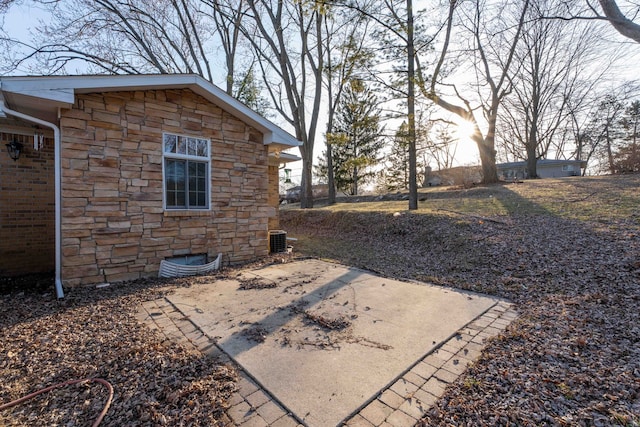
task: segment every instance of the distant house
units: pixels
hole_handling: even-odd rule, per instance
[[[465,186],[474,184],[482,181],[482,172],[480,166],[457,166],[452,168],[435,171],[431,171],[430,168],[427,169],[423,183],[423,187],[428,187],[442,185],[461,185]]]
[[[280,194],[280,202],[293,203],[300,202],[301,197],[302,187],[300,186],[296,186],[290,188],[286,190],[285,194]],[[315,199],[324,198],[328,197],[328,184],[316,184],[312,186],[312,194]]]
[[[582,170],[587,166],[587,161],[577,160],[563,160],[541,159],[537,161],[537,175],[541,178],[567,177],[572,176],[582,176]],[[519,162],[513,162],[497,164],[498,175],[502,180],[528,179],[527,164],[524,160]]]
[[[62,287],[134,279],[157,274],[161,260],[183,256],[206,256],[211,258],[222,252],[231,263],[246,261],[268,254],[268,229],[278,228],[279,164],[292,160],[280,152],[302,143],[201,77],[193,75],[133,75],[112,76],[0,77],[0,183],[0,277],[55,270],[58,296],[62,295]],[[19,158],[13,160],[5,148],[21,147]]]

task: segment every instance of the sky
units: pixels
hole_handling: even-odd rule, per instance
[[[12,6],[4,18],[4,29],[9,35],[29,41],[31,32],[38,31],[39,20],[46,20],[48,14],[38,7],[31,5],[29,1],[19,2],[19,6]],[[458,138],[455,165],[479,164],[479,157],[476,145],[469,137],[472,131],[469,124],[455,117],[450,116],[446,118],[452,119],[459,124],[458,129],[454,131],[454,136]],[[622,65],[621,77],[630,78],[637,78],[637,61],[639,57],[640,45],[631,43],[613,31],[611,37],[616,43],[623,43],[630,53],[626,59],[627,63]],[[324,139],[324,123],[321,119],[314,149],[315,157],[319,157],[325,148]],[[287,166],[293,169],[292,177],[299,180],[301,165],[301,161]],[[392,133],[400,124],[392,122],[387,124],[387,133]],[[82,72],[81,64],[77,63],[78,67],[78,72]],[[276,119],[275,121],[286,129],[290,130]],[[295,150],[291,153],[299,155],[299,151]]]
[[[48,13],[41,8],[31,4],[27,1],[11,7],[4,20],[4,28],[7,33],[12,36],[29,42],[32,32],[37,31],[40,20],[47,21]],[[470,130],[463,125],[461,130],[453,134],[459,138],[456,159],[456,163],[461,164],[470,164],[480,162],[475,144],[468,137]],[[325,149],[324,138],[324,125],[319,126],[320,131],[316,140],[314,151],[316,157],[319,157]],[[294,170],[292,176],[295,177],[300,175],[301,164],[289,164],[288,167],[292,166]],[[392,122],[387,125],[387,129],[397,128],[400,124]],[[81,63],[75,63],[79,68],[78,72],[82,73]],[[292,153],[299,155],[299,151],[295,148]],[[286,129],[286,125],[282,123],[277,123]]]
[[[37,31],[39,24],[38,20],[47,18],[48,14],[39,7],[31,6],[27,1],[27,4],[15,5],[11,6],[4,18],[4,22],[3,26],[6,33],[13,37],[28,41],[32,32]]]

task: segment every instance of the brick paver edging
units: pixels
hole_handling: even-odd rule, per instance
[[[369,427],[373,426],[394,427],[405,427],[414,426],[417,422],[443,394],[447,386],[454,381],[465,371],[467,366],[480,356],[486,340],[500,333],[518,316],[511,304],[501,301],[475,319],[444,343],[415,364],[387,388],[382,391],[356,414],[346,421],[345,425],[353,427]]]
[[[467,366],[479,357],[487,339],[498,335],[518,316],[510,303],[502,301],[497,303],[411,367],[395,381],[368,402],[355,414],[345,421],[344,425],[352,427],[412,427],[444,392],[448,384],[453,382],[465,371]],[[236,366],[239,374],[238,390],[230,399],[227,413],[229,425],[244,427],[262,426],[285,427],[304,425],[226,355],[212,340],[174,305],[167,298],[145,302],[138,314],[138,319],[163,334],[167,339],[190,346],[206,355]]]

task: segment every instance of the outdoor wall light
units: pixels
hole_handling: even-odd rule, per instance
[[[9,155],[15,162],[20,156],[21,152],[23,148],[23,144],[20,143],[14,140],[8,144],[6,144],[7,150],[9,154]]]

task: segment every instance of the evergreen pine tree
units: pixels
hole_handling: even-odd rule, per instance
[[[403,122],[396,132],[391,144],[391,149],[389,153],[386,157],[385,168],[385,190],[389,192],[407,190],[409,185],[409,155],[408,151],[409,143],[408,123]]]
[[[350,195],[357,195],[361,185],[374,177],[375,172],[372,168],[380,162],[379,154],[384,144],[384,140],[381,136],[382,129],[380,124],[381,112],[377,98],[371,89],[361,79],[353,79],[349,83],[339,104],[334,125],[334,132],[325,136],[330,139],[332,149],[334,173],[336,188]],[[325,174],[322,173],[323,165],[316,169],[322,174],[326,176],[326,165],[324,165]]]

